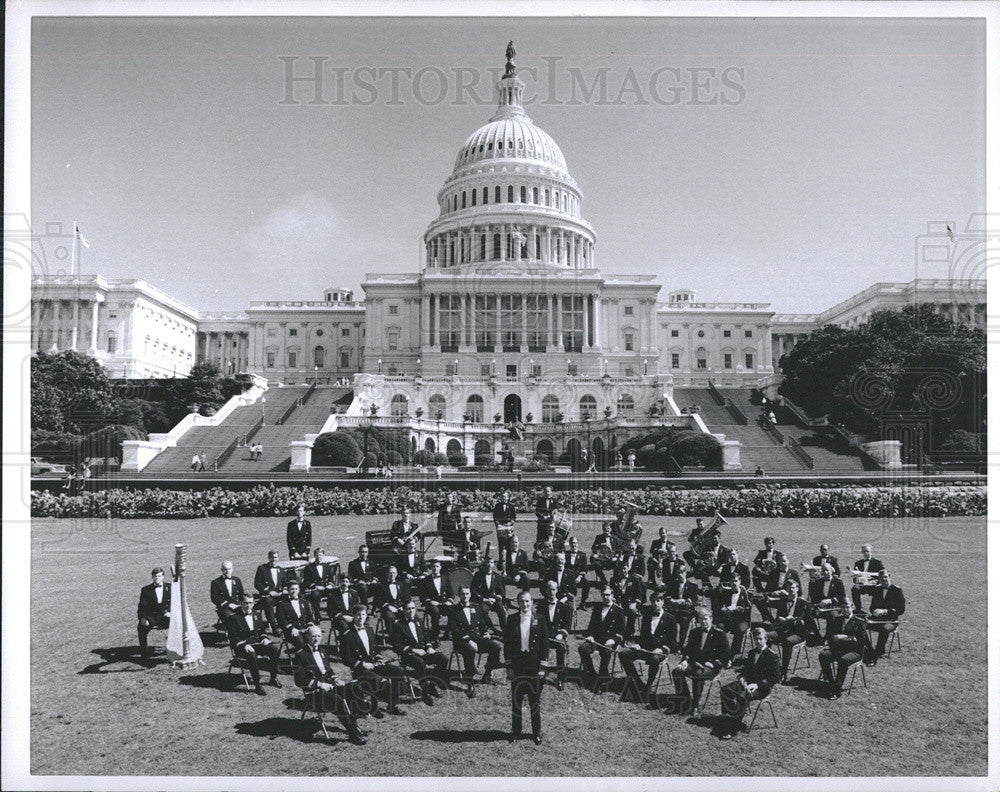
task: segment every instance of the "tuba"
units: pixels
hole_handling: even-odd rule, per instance
[[[720,536],[719,527],[728,523],[717,509],[714,516],[713,522],[691,541],[692,549],[696,555],[701,555],[709,551],[714,544],[714,540]]]

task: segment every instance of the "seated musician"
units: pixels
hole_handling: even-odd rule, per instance
[[[695,565],[695,561],[700,554],[695,549],[699,544],[705,530],[703,518],[696,518],[696,527],[690,531],[687,538],[691,548],[683,552],[683,558],[692,570]]]
[[[625,627],[622,634],[624,638],[632,638],[638,626],[641,606],[645,603],[647,587],[641,575],[637,571],[627,575],[617,568],[613,573],[611,585],[615,593],[615,600],[624,612],[625,618]]]
[[[393,624],[400,614],[405,604],[410,598],[410,590],[408,582],[398,579],[398,571],[394,565],[386,568],[384,581],[374,585],[373,607],[380,610],[383,620],[389,625]]]
[[[743,720],[751,701],[766,698],[780,679],[780,674],[778,657],[769,646],[767,632],[759,626],[753,630],[754,647],[750,651],[744,664],[736,680],[725,685],[720,689],[721,708],[722,716],[728,721],[720,736],[725,740],[731,739],[736,732],[747,730]]]
[[[640,627],[635,641],[628,644],[619,651],[619,659],[626,674],[638,694],[638,698],[644,702],[648,701],[654,679],[661,663],[668,654],[678,648],[677,623],[673,616],[664,609],[663,594],[659,591],[653,591],[650,597],[650,606],[643,609]],[[645,661],[648,669],[646,683],[642,681],[635,666],[637,658]],[[629,691],[628,684],[622,694],[623,701]]]
[[[748,590],[751,586],[751,576],[750,569],[745,564],[740,561],[738,552],[735,548],[729,549],[725,559],[720,566],[719,573],[720,578],[733,576],[737,578],[740,584]]]
[[[300,598],[300,585],[297,579],[290,579],[287,588],[287,594],[278,601],[277,612],[276,616],[286,642],[292,645],[296,651],[300,651],[305,645],[304,632],[309,625],[318,625],[319,617],[313,611],[308,602]]]
[[[755,589],[759,592],[765,591],[765,582],[769,574],[776,568],[778,551],[774,549],[775,541],[773,537],[765,537],[764,542],[764,548],[758,551],[753,561],[753,569],[751,570],[752,580]]]
[[[361,701],[363,697],[357,683],[339,679],[333,671],[327,651],[320,645],[322,634],[318,627],[312,626],[307,629],[306,647],[295,655],[296,668],[295,673],[296,684],[306,693],[317,692],[320,711],[330,711],[335,714],[347,733],[350,742],[363,746],[366,742],[357,724],[358,714],[373,710]]]
[[[387,708],[390,714],[399,715],[405,714],[398,704],[405,673],[401,667],[392,663],[386,663],[377,649],[376,636],[367,623],[368,609],[364,602],[359,602],[352,611],[353,621],[351,626],[341,638],[340,651],[343,663],[351,669],[353,676],[365,693],[371,693],[377,707],[376,693],[383,688],[387,690]]]
[[[638,546],[635,539],[628,539],[621,554],[613,559],[613,574],[620,577],[636,575],[642,576],[645,571],[645,565],[642,556],[638,551]]]
[[[685,641],[700,598],[700,587],[697,582],[687,578],[687,569],[683,561],[676,557],[676,547],[668,547],[668,555],[661,566],[664,575],[662,584],[665,608],[676,620],[678,627],[678,642],[681,646]]]
[[[612,570],[617,541],[612,534],[612,522],[603,522],[601,532],[594,539],[591,549],[591,561],[590,568],[594,570],[599,584],[602,587],[608,583],[607,571]]]
[[[330,595],[327,601],[329,616],[336,626],[339,633],[346,631],[353,622],[353,608],[359,601],[359,596],[355,590],[350,587],[350,581],[346,573],[340,573],[338,577],[338,589]]]
[[[416,535],[418,527],[417,523],[413,521],[410,507],[407,503],[403,508],[402,512],[401,519],[394,521],[390,529],[390,539],[392,543],[392,548],[394,552],[399,553],[403,552],[406,546],[408,536],[411,537]]]
[[[365,543],[358,547],[358,557],[349,562],[347,572],[352,585],[358,592],[360,600],[367,603],[369,597],[369,587],[377,580],[375,566],[368,560],[369,548]]]
[[[566,568],[573,576],[577,586],[582,591],[581,604],[585,604],[589,595],[590,586],[586,576],[589,566],[586,554],[580,551],[578,540],[574,535],[567,538],[567,549],[565,553]]]
[[[500,494],[493,510],[492,516],[497,535],[497,543],[498,557],[502,558],[507,549],[510,545],[514,530],[517,513],[510,501],[510,491],[504,490]]]
[[[549,579],[542,584],[544,598],[538,605],[536,609],[537,618],[545,623],[550,642],[555,650],[556,662],[556,685],[558,690],[563,690],[566,665],[565,666],[569,634],[572,627],[573,611],[568,602],[560,600],[558,594],[558,585],[556,581]]]
[[[416,617],[417,609],[416,601],[411,598],[404,604],[401,617],[394,623],[391,638],[391,643],[402,665],[415,674],[419,680],[424,702],[433,706],[434,698],[442,695],[441,690],[445,685],[445,671],[448,659],[438,650],[437,643],[431,640]]]
[[[717,544],[710,544],[702,554],[694,557],[694,562],[690,570],[690,575],[698,580],[706,586],[711,586],[711,577],[718,577],[721,565],[720,556],[720,546]]]
[[[864,544],[862,548],[862,558],[854,563],[853,572],[858,573],[864,573],[855,576],[851,591],[851,597],[855,610],[862,610],[861,595],[872,595],[878,587],[876,582],[878,574],[885,568],[883,562],[872,556],[872,548],[870,544]]]
[[[686,700],[685,710],[690,710],[692,704],[698,708],[705,681],[713,679],[727,664],[729,657],[729,645],[724,632],[713,625],[711,611],[704,607],[697,612],[695,626],[690,631],[682,652],[683,660],[671,671],[676,692]],[[688,679],[692,680],[689,691]]]
[[[497,571],[492,557],[488,557],[481,563],[472,580],[471,591],[473,601],[482,606],[486,612],[495,614],[497,618],[497,631],[502,630],[508,614],[504,580]]]
[[[720,577],[719,585],[711,592],[713,615],[716,624],[732,637],[730,644],[731,651],[727,663],[727,667],[735,660],[741,650],[743,639],[750,627],[751,608],[747,590],[731,571],[728,575],[724,574]]]
[[[516,534],[512,536],[510,545],[506,552],[500,556],[500,569],[507,584],[516,586],[523,590],[529,590],[530,586],[529,573],[531,569],[531,563],[525,550],[519,548],[519,540]]]
[[[457,503],[457,497],[455,492],[449,492],[440,507],[437,520],[437,532],[452,532],[460,529],[462,515]]]
[[[148,633],[155,629],[168,629],[170,621],[171,599],[171,583],[164,583],[164,571],[162,567],[154,567],[151,573],[152,582],[141,588],[137,610],[138,625],[137,629],[141,656],[144,662],[148,662],[150,655],[148,644]]]
[[[499,667],[502,643],[493,637],[495,633],[488,618],[480,606],[472,601],[470,587],[462,586],[459,590],[459,601],[451,610],[449,617],[449,625],[454,650],[461,655],[463,662],[463,679],[467,685],[467,694],[470,698],[475,696],[474,681],[477,654],[487,654],[487,659],[482,682],[491,681],[493,670]]]
[[[293,577],[278,566],[278,553],[275,549],[268,552],[268,561],[258,566],[255,574],[254,585],[259,597],[258,607],[263,611],[273,633],[278,631],[278,624],[276,616],[277,603],[284,590],[288,577]]]
[[[905,612],[905,598],[901,588],[891,583],[890,573],[883,568],[879,573],[878,582],[871,600],[868,628],[878,633],[875,651],[877,657],[881,657],[885,654],[886,646],[889,636],[896,629],[899,619]]]
[[[665,554],[666,545],[670,541],[667,536],[667,530],[666,526],[661,526],[658,531],[658,538],[654,540],[650,543],[649,554],[647,560],[647,578],[650,583],[656,583],[659,578],[659,564]]]
[[[434,558],[431,562],[431,567],[429,575],[419,581],[418,592],[424,608],[430,619],[431,625],[430,634],[430,640],[434,641],[438,640],[441,634],[441,614],[447,612],[447,607],[451,602],[453,595],[448,581],[442,577],[441,571],[442,567],[440,560]]]
[[[279,658],[279,646],[271,642],[266,634],[268,626],[265,620],[253,614],[254,598],[250,593],[241,597],[241,609],[227,617],[226,624],[230,645],[234,655],[246,661],[257,695],[265,695],[260,678],[259,658],[263,657],[270,662],[272,671],[269,684],[277,688],[283,687],[277,677]]]
[[[875,653],[871,645],[865,617],[855,614],[844,622],[841,631],[828,637],[828,645],[818,653],[821,672],[820,679],[826,683],[828,696],[834,700],[840,697],[849,666],[861,660],[867,664],[873,664],[875,660]]]
[[[219,623],[224,626],[228,618],[242,608],[244,589],[241,580],[233,575],[233,563],[227,560],[222,563],[220,577],[212,580],[210,586],[210,598],[215,607]]]
[[[843,582],[839,577],[835,577],[834,568],[828,563],[824,563],[820,568],[819,577],[812,579],[809,584],[808,591],[808,599],[813,606],[811,615],[812,619],[810,630],[814,635],[818,635],[818,628],[815,619],[820,617],[826,621],[825,638],[840,631],[849,609]]]
[[[798,579],[789,578],[787,582],[787,596],[777,605],[775,618],[764,626],[769,628],[769,640],[781,649],[781,680],[786,680],[791,657],[794,646],[805,640],[806,634],[806,620],[809,608],[809,602],[801,596],[801,589]]]
[[[834,575],[840,577],[840,568],[837,558],[829,554],[829,546],[823,543],[820,548],[820,554],[814,557],[812,562],[813,566],[820,567],[824,564],[828,564],[832,567]]]
[[[667,540],[659,552],[659,559],[654,563],[647,564],[648,576],[648,581],[651,586],[662,589],[666,586],[669,579],[677,577],[681,570],[686,568],[685,562],[678,556],[675,542]]]
[[[557,504],[554,498],[551,486],[546,486],[542,494],[536,501],[535,512],[537,521],[536,546],[552,540],[554,525],[554,513],[557,508]]]
[[[321,604],[325,599],[327,606],[327,613],[331,610],[331,600],[337,592],[337,571],[333,563],[324,562],[324,549],[318,546],[314,551],[314,559],[302,569],[302,586],[304,590],[304,595],[318,616],[321,612]]]
[[[575,599],[577,591],[577,575],[568,568],[565,554],[560,552],[553,555],[553,565],[546,574],[543,581],[554,581],[557,586],[557,599],[568,604],[571,608],[575,610]]]
[[[420,563],[420,557],[417,552],[415,539],[411,538],[406,541],[403,552],[396,556],[395,561],[395,565],[399,573],[399,577],[404,580],[411,582],[421,576]]]
[[[789,563],[787,558],[782,552],[775,552],[775,568],[765,576],[763,582],[764,588],[761,596],[753,598],[764,621],[769,622],[773,621],[772,608],[787,601],[788,583],[795,580],[801,593],[802,589],[801,579],[797,571],[789,569]]]
[[[623,610],[614,603],[614,591],[609,583],[603,587],[601,592],[602,602],[593,608],[590,620],[584,635],[584,640],[578,647],[581,663],[581,668],[594,682],[594,692],[602,692],[607,689],[610,678],[610,662],[614,652],[623,639],[626,619]],[[596,651],[600,657],[600,671],[596,673],[591,655]]]

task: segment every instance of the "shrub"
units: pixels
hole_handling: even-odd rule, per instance
[[[402,465],[404,461],[402,455],[398,451],[394,450],[390,450],[387,454],[387,461],[389,465],[394,466],[398,466]]]
[[[353,436],[344,431],[336,431],[319,435],[314,442],[312,453],[312,464],[318,466],[336,466],[357,467],[362,458],[362,452]]]
[[[46,460],[64,464],[71,464],[77,461],[77,450],[82,436],[66,432],[39,430],[31,431],[31,454],[42,458]]]
[[[447,458],[447,464],[453,467],[464,467],[468,465],[468,458],[462,453],[449,455]]]
[[[646,467],[655,463],[656,446],[651,443],[641,446],[636,452],[637,460],[638,465]]]
[[[370,451],[363,456],[363,463],[365,468],[370,468],[377,467],[378,463],[378,455]]]
[[[435,452],[433,456],[433,465],[444,465],[448,464],[448,460],[446,456],[443,452]]]
[[[488,468],[495,466],[495,461],[493,455],[486,453],[487,454],[477,453],[474,457],[474,463],[475,467]]]
[[[420,449],[414,453],[412,461],[414,465],[423,466],[435,465],[435,453],[426,449]]]
[[[955,429],[948,434],[938,450],[942,452],[957,453],[977,453],[981,450],[980,447],[979,437],[973,433],[963,429]]]
[[[147,438],[145,434],[134,427],[117,424],[113,424],[102,428],[88,434],[81,438],[78,446],[80,458],[114,458],[122,462],[122,442],[128,440],[143,440]]]
[[[694,466],[719,467],[721,463],[721,447],[717,439],[710,435],[699,433],[691,433],[691,435],[680,440],[674,448],[674,457],[681,466]]]

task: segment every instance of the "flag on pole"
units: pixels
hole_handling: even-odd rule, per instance
[[[180,585],[177,580],[171,588],[170,624],[166,644],[166,653],[169,660],[174,663],[184,657],[184,639],[186,630],[189,643],[189,654],[187,660],[198,662],[204,654],[204,647],[189,607],[185,607],[182,613]]]
[[[83,247],[89,249],[89,243],[87,239],[83,235],[78,226],[79,225],[75,225],[75,237],[79,240]]]

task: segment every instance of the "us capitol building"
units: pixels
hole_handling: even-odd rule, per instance
[[[182,377],[197,360],[215,362],[224,373],[253,372],[276,384],[328,383],[352,379],[354,398],[346,417],[376,414],[410,423],[421,448],[426,444],[417,425],[435,422],[439,438],[442,426],[518,421],[581,427],[590,421],[631,423],[653,414],[687,420],[673,398],[674,387],[765,387],[776,383],[776,361],[800,339],[824,324],[854,325],[879,308],[929,301],[962,322],[986,325],[985,281],[919,280],[901,284],[879,283],[819,315],[776,315],[766,303],[705,303],[692,290],[676,289],[663,297],[653,275],[617,275],[597,269],[597,234],[583,214],[583,195],[555,141],[532,121],[523,108],[524,83],[518,79],[510,50],[495,114],[460,146],[452,171],[437,194],[439,213],[424,232],[422,270],[411,274],[367,273],[361,302],[347,289],[331,288],[317,301],[252,302],[247,310],[229,314],[201,314],[140,281],[114,282],[95,276],[36,278],[33,284],[33,350],[76,348],[97,356],[117,377]],[[133,313],[144,318],[140,327],[125,321]]]

